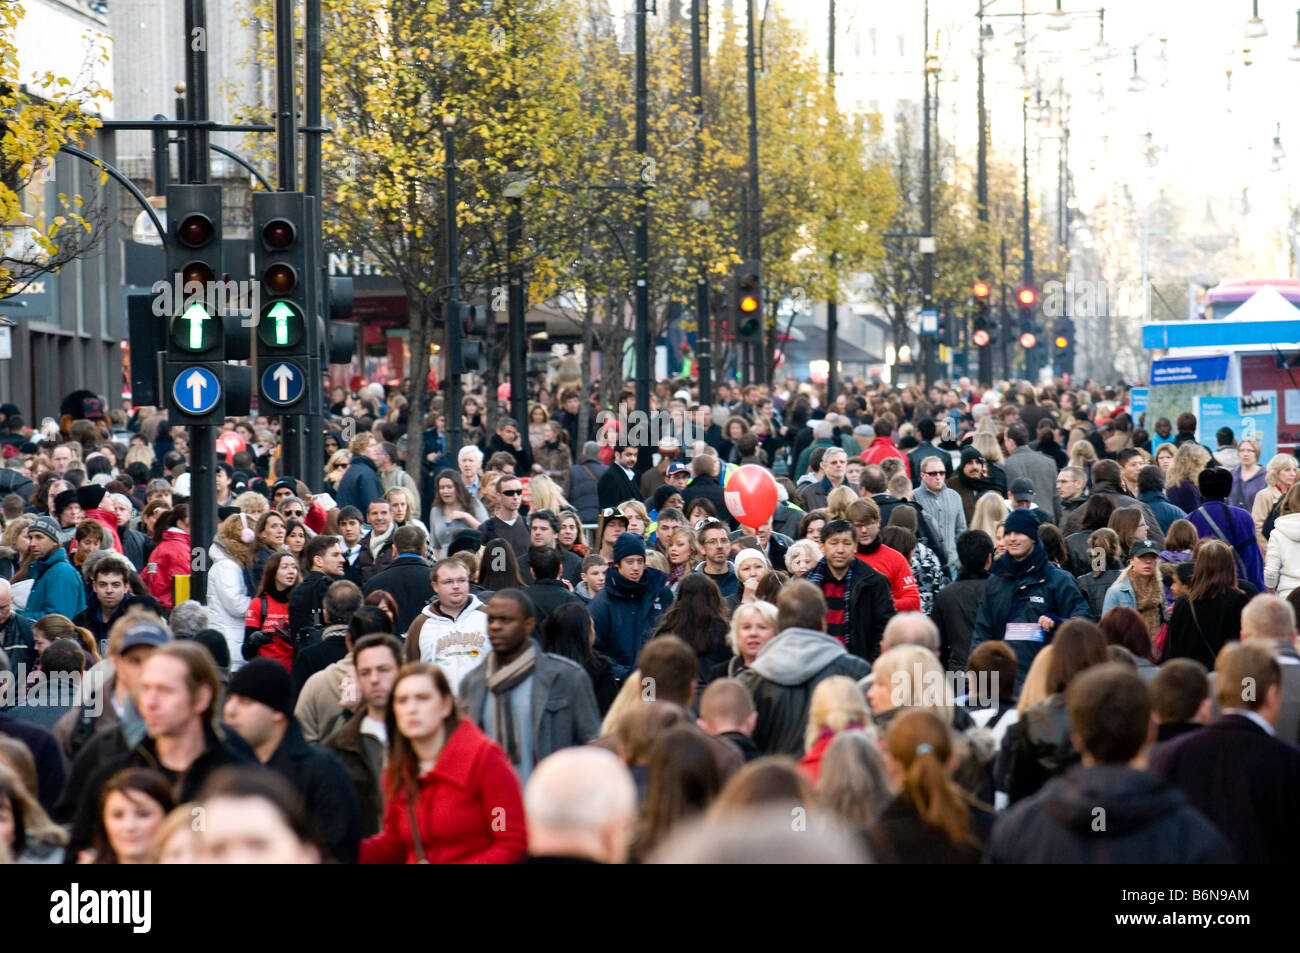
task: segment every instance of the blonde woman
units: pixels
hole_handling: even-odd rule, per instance
[[[1006,496],[1008,486],[1004,469],[1001,465],[1005,459],[999,439],[993,434],[985,432],[975,434],[972,442],[975,447],[985,458],[987,473],[987,478],[997,489],[1001,496]]]
[[[350,464],[352,455],[348,449],[340,449],[330,456],[325,468],[324,483],[326,490],[332,494],[337,492],[338,483]]]
[[[1259,463],[1261,453],[1260,442],[1253,438],[1244,438],[1238,442],[1238,453],[1239,465],[1231,470],[1232,476],[1232,485],[1228,502],[1233,505],[1251,512],[1257,494],[1267,486],[1266,470]]]
[[[771,603],[759,600],[740,605],[732,612],[726,641],[735,655],[726,662],[714,667],[709,674],[709,682],[719,678],[731,678],[750,667],[763,648],[777,633],[777,608]]]
[[[1266,486],[1257,493],[1251,510],[1261,551],[1266,551],[1267,542],[1263,534],[1263,526],[1271,511],[1296,483],[1300,473],[1300,464],[1293,455],[1279,453],[1270,459],[1266,468]]]
[[[1203,500],[1197,485],[1197,476],[1205,467],[1211,458],[1210,452],[1204,447],[1192,441],[1188,441],[1179,446],[1175,453],[1174,461],[1166,475],[1166,495],[1170,501],[1188,513],[1192,513],[1201,506]]]
[[[628,531],[640,536],[644,539],[647,533],[650,522],[648,511],[642,502],[637,500],[628,500],[619,505],[620,512],[628,519]]]
[[[219,524],[217,536],[209,548],[210,562],[207,601],[210,626],[224,636],[230,649],[231,672],[237,671],[244,663],[242,649],[245,633],[245,620],[252,594],[247,579],[254,563],[256,540],[256,520],[244,513],[228,517]]]
[[[974,513],[969,528],[982,530],[992,539],[996,539],[996,526],[1005,519],[1007,513],[1004,498],[995,492],[990,491],[985,493],[977,500]]]
[[[886,730],[891,720],[904,710],[918,707],[932,711],[948,725],[952,725],[954,708],[952,686],[942,665],[934,654],[924,647],[909,644],[897,646],[883,653],[872,666],[872,682],[866,697],[871,710],[872,720],[882,730]]]
[[[233,499],[233,504],[242,512],[248,515],[252,520],[256,521],[269,510],[269,503],[264,495],[252,490],[241,493]]]
[[[1083,439],[1075,443],[1069,450],[1069,465],[1084,470],[1086,482],[1090,482],[1092,466],[1098,459],[1095,449],[1090,441]]]
[[[825,507],[834,519],[844,519],[849,506],[860,498],[854,488],[846,483],[833,489],[827,494]]]
[[[869,722],[867,703],[862,691],[854,680],[845,676],[832,676],[822,680],[815,688],[810,704],[808,724],[805,736],[805,754],[799,762],[799,768],[813,784],[819,783],[822,763],[826,750],[840,731],[864,729]]]
[[[564,510],[574,510],[573,505],[564,497],[560,486],[549,476],[545,474],[536,474],[529,481],[530,503],[530,510],[535,511],[544,509],[560,515]]]

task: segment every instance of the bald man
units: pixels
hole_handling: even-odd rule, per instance
[[[588,746],[564,749],[546,758],[534,769],[525,790],[525,808],[528,821],[528,863],[583,862],[613,864],[625,864],[637,817],[637,795],[630,772],[616,755],[602,748]]]
[[[0,645],[15,670],[20,663],[32,668],[36,660],[32,623],[13,610],[13,594],[9,581],[0,579]]]

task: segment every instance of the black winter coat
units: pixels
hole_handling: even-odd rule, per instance
[[[955,671],[965,667],[969,656],[977,611],[987,584],[987,575],[976,577],[962,576],[946,586],[935,595],[932,607],[931,618],[940,629],[940,660],[948,671]]]
[[[1041,791],[1006,810],[996,821],[986,856],[989,863],[1045,864],[1181,864],[1230,863],[1234,860],[1232,847],[1214,824],[1191,805],[1179,789],[1153,774],[1117,765],[1100,765],[1089,768],[1078,766],[1049,782]]]
[[[1027,708],[1016,723],[1007,730],[994,767],[994,775],[998,790],[1006,792],[1012,804],[1035,793],[1049,780],[1080,761],[1080,756],[1071,743],[1069,722],[1063,693],[1057,693]]]
[[[383,797],[381,784],[383,753],[378,739],[361,733],[361,725],[366,715],[366,708],[362,705],[354,714],[340,725],[324,740],[323,745],[336,756],[351,780],[359,819],[360,834],[362,838],[375,835],[382,829]]]
[[[397,556],[389,567],[372,575],[362,591],[367,595],[380,590],[386,592],[394,598],[398,607],[398,614],[393,631],[401,633],[406,631],[414,619],[433,598],[433,590],[430,578],[430,563],[416,553],[404,553]]]
[[[910,798],[900,794],[894,797],[868,832],[867,836],[876,863],[905,864],[979,864],[983,853],[982,846],[975,843],[954,844],[944,832],[928,824],[922,819]]]
[[[308,744],[304,738],[296,718],[290,717],[286,733],[280,744],[265,765],[288,780],[299,793],[324,843],[336,859],[343,863],[355,863],[362,834],[355,791],[349,774],[334,753],[321,747]]]
[[[689,513],[691,503],[698,498],[708,499],[715,508],[718,518],[728,523],[730,530],[738,529],[739,525],[726,506],[724,489],[713,476],[701,475],[693,478],[682,493],[684,504],[683,513]]]
[[[1184,657],[1199,661],[1213,672],[1218,652],[1226,642],[1240,638],[1241,614],[1250,597],[1240,590],[1232,589],[1212,599],[1200,600],[1193,605],[1186,596],[1180,597],[1175,604],[1169,623],[1167,640],[1163,660]]]

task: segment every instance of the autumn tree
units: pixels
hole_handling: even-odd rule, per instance
[[[56,195],[54,203],[47,202],[42,184],[52,175],[54,159],[64,145],[80,146],[102,125],[96,114],[111,96],[94,78],[94,69],[108,64],[107,38],[94,32],[85,36],[86,51],[79,73],[69,78],[50,72],[23,78],[14,37],[25,10],[17,2],[0,5],[0,115],[5,116],[0,133],[0,299],[22,293],[37,277],[57,271],[96,248],[107,235],[111,219],[96,195]],[[100,173],[99,186],[107,179]],[[50,203],[58,207],[50,214]]]

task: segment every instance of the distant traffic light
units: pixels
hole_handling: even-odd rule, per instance
[[[1019,303],[1022,307],[1031,308],[1036,304],[1036,292],[1031,288],[1021,288],[1017,295]]]
[[[973,286],[973,293],[976,298],[981,300],[985,300],[989,297],[990,291],[990,287],[987,282],[981,281],[976,281]]]
[[[758,261],[750,260],[737,267],[734,275],[735,301],[734,325],[737,340],[743,342],[761,342],[763,338],[764,322],[762,311],[761,267]]]
[[[257,192],[253,194],[254,278],[258,282],[261,305],[256,321],[260,407],[282,413],[308,414],[318,405],[315,392],[319,385],[319,361],[314,331],[318,320],[313,302],[307,200],[302,192]]]
[[[1022,331],[1019,340],[1020,346],[1026,350],[1031,350],[1037,346],[1037,336],[1031,331]]]

